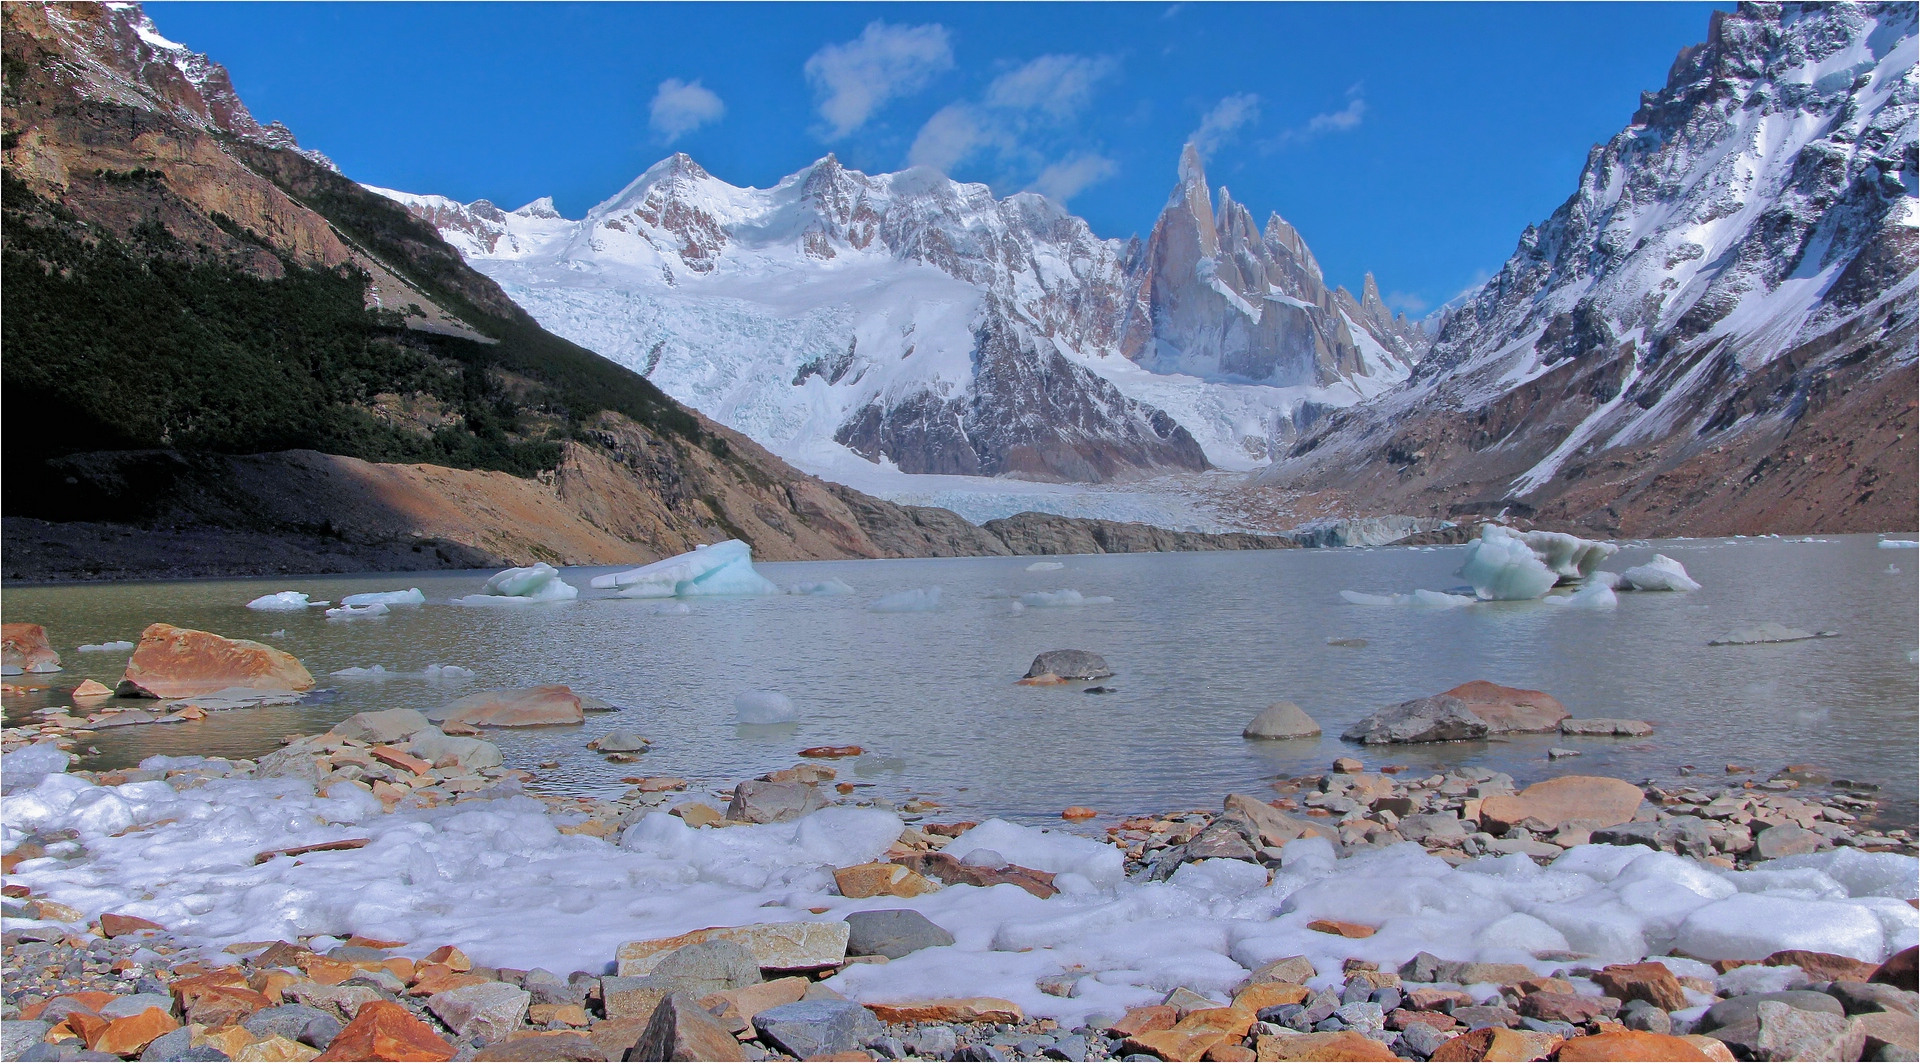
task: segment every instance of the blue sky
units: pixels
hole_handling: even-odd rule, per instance
[[[1499,268],[1525,225],[1545,217],[1572,192],[1587,151],[1627,123],[1642,91],[1659,88],[1678,50],[1705,38],[1711,3],[1555,4],[384,4],[155,2],[146,7],[162,33],[226,64],[241,95],[262,122],[279,119],[358,181],[514,207],[545,194],[575,218],[671,150],[684,150],[729,182],[765,186],[832,150],[851,167],[880,173],[923,162],[1006,193],[1035,188],[1063,200],[1104,236],[1146,235],[1171,190],[1181,144],[1197,136],[1207,149],[1209,177],[1262,218],[1276,210],[1301,229],[1332,283],[1356,288],[1368,269],[1398,308],[1420,312]]]

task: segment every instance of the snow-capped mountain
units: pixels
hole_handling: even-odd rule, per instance
[[[1824,416],[1831,453],[1800,438],[1794,469],[1846,478],[1853,488],[1835,487],[1832,505],[1868,504],[1876,492],[1862,446],[1911,420],[1916,252],[1916,9],[1911,5],[1742,5],[1737,13],[1714,13],[1707,42],[1681,52],[1662,91],[1645,93],[1629,127],[1591,152],[1576,191],[1548,220],[1525,231],[1513,256],[1466,304],[1451,311],[1407,386],[1363,408],[1343,412],[1264,474],[1268,482],[1303,488],[1340,482],[1370,504],[1403,513],[1479,504],[1536,509],[1601,525],[1704,514],[1703,499],[1757,519],[1781,506],[1788,480],[1765,484],[1796,440]],[[1908,440],[1891,459],[1913,468]],[[1860,407],[1884,391],[1887,403]]]
[[[766,189],[740,188],[717,179],[685,155],[674,155],[575,222],[560,218],[546,199],[508,213],[491,205],[378,189],[430,223],[547,327],[647,375],[667,392],[808,468],[830,476],[851,461],[914,473],[1010,475],[1039,480],[1108,481],[1169,469],[1250,468],[1266,459],[1272,437],[1291,438],[1302,415],[1351,404],[1400,380],[1419,333],[1386,315],[1375,290],[1370,302],[1327,294],[1309,252],[1283,222],[1299,277],[1280,282],[1315,299],[1312,315],[1270,315],[1268,334],[1320,328],[1343,344],[1324,371],[1248,377],[1159,372],[1126,357],[1128,345],[1152,344],[1157,326],[1124,242],[1097,238],[1083,221],[1033,193],[995,199],[985,185],[959,183],[925,168],[874,176],[846,169],[830,156]],[[1200,255],[1176,281],[1169,263],[1160,266],[1160,290],[1195,280],[1215,259]],[[1182,179],[1186,195],[1208,205],[1209,194],[1196,164]],[[1383,322],[1379,339],[1346,323],[1352,315]],[[1219,311],[1239,320],[1245,311],[1222,302]],[[1223,205],[1222,218],[1240,219],[1246,211]]]

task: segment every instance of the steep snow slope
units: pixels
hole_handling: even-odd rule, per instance
[[[1713,17],[1708,41],[1679,55],[1663,91],[1645,94],[1630,126],[1590,154],[1576,193],[1543,224],[1529,228],[1506,266],[1463,306],[1453,309],[1408,386],[1367,407],[1339,414],[1264,475],[1267,482],[1298,488],[1341,484],[1371,504],[1401,512],[1473,504],[1530,508],[1596,523],[1700,519],[1709,495],[1737,511],[1732,495],[1785,491],[1762,484],[1785,455],[1771,454],[1809,416],[1821,414],[1819,437],[1833,444],[1830,472],[1854,485],[1828,500],[1842,508],[1914,495],[1874,486],[1894,466],[1848,448],[1900,442],[1887,460],[1911,469],[1913,443],[1893,428],[1910,414],[1913,346],[1916,186],[1915,8],[1908,4],[1815,6],[1749,4]],[[1754,502],[1743,519],[1786,519],[1775,502]],[[1831,506],[1793,519],[1845,521]],[[1854,412],[1822,414],[1844,395]],[[1817,460],[1803,449],[1796,466]]]

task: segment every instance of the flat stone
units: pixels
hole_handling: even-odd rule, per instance
[[[589,748],[601,752],[638,752],[647,750],[650,745],[647,739],[629,730],[616,729],[589,743]]]
[[[1571,993],[1540,992],[1527,995],[1520,1000],[1518,1011],[1523,1016],[1550,1022],[1563,1022],[1575,1025],[1583,1025],[1612,1012],[1613,1004],[1605,999]]]
[[[1606,1061],[1705,1061],[1709,1058],[1689,1041],[1678,1037],[1643,1032],[1629,1031],[1572,1038],[1560,1043],[1553,1058],[1570,1063],[1602,1063]]]
[[[317,1056],[317,1051],[311,1047],[281,1036],[275,1035],[257,1041],[242,1048],[232,1057],[235,1063],[307,1063]]]
[[[1512,796],[1498,795],[1484,798],[1481,803],[1480,821],[1483,828],[1498,834],[1526,820],[1537,820],[1548,830],[1558,830],[1577,823],[1590,829],[1624,823],[1632,819],[1645,797],[1638,787],[1619,779],[1573,775],[1542,781]]]
[[[1649,722],[1617,718],[1563,719],[1560,724],[1560,732],[1565,735],[1588,736],[1642,737],[1653,733],[1654,727]]]
[[[105,1018],[114,1019],[133,1016],[153,1006],[170,1013],[173,1007],[173,999],[170,995],[161,993],[141,993],[113,998],[96,1009],[96,1013]]]
[[[531,996],[523,990],[503,982],[489,982],[439,993],[427,999],[427,1007],[461,1038],[489,1042],[500,1040],[521,1026],[527,1008],[531,1003]]]
[[[838,966],[845,958],[850,927],[847,922],[837,920],[750,924],[745,926],[708,928],[670,938],[625,943],[617,951],[617,967],[619,976],[634,977],[650,974],[668,953],[687,945],[712,940],[727,940],[745,946],[761,969],[777,970],[807,970]]]
[[[1810,981],[1865,984],[1877,968],[1876,964],[1845,956],[1799,949],[1777,951],[1761,960],[1761,964],[1767,966],[1798,966]]]
[[[626,1058],[636,1060],[677,1061],[744,1061],[746,1057],[733,1033],[710,1013],[699,1005],[691,994],[676,992],[661,1001],[652,1015],[646,1028]]]
[[[1874,1054],[1886,1048],[1891,1048],[1909,1058],[1920,1052],[1920,1029],[1911,1013],[1883,1011],[1855,1016],[1850,1022],[1849,1033],[1858,1034],[1862,1040],[1862,1058],[1874,1058]]]
[[[1342,735],[1342,739],[1370,744],[1424,743],[1483,739],[1488,733],[1487,723],[1471,712],[1464,701],[1447,694],[1408,701],[1381,709],[1350,727]]]
[[[1542,1032],[1515,1030],[1498,1027],[1485,1027],[1450,1039],[1435,1049],[1430,1059],[1443,1063],[1455,1063],[1459,1061],[1512,1061],[1545,1060],[1563,1041],[1559,1036]]]
[[[1491,1027],[1511,1028],[1519,1024],[1519,1015],[1507,1007],[1496,1005],[1475,1005],[1473,1006],[1455,1006],[1450,1013],[1455,1020],[1472,1029]]]
[[[1467,823],[1450,812],[1419,813],[1401,818],[1396,827],[1402,837],[1415,842],[1444,844],[1462,842],[1471,832]]]
[[[1472,714],[1487,722],[1489,734],[1550,732],[1558,729],[1560,722],[1570,715],[1561,703],[1551,695],[1541,691],[1509,687],[1482,680],[1475,680],[1445,691],[1444,695],[1460,699]]]
[[[321,985],[317,983],[306,982],[289,985],[282,992],[283,998],[311,1006],[328,1013],[349,1024],[366,1005],[384,999],[378,991],[364,986]]]
[[[1255,969],[1248,979],[1252,983],[1274,982],[1304,984],[1318,973],[1311,960],[1305,956],[1292,956],[1271,961]]]
[[[566,685],[553,684],[526,688],[479,691],[428,712],[426,717],[433,723],[459,723],[480,727],[522,727],[578,724],[584,721],[584,713],[580,698]]]
[[[1696,1022],[1696,1029],[1703,1033],[1715,1033],[1722,1029],[1751,1023],[1757,1019],[1759,1006],[1767,1002],[1797,1009],[1844,1017],[1844,1008],[1840,1002],[1828,994],[1810,990],[1787,990],[1777,992],[1739,995],[1722,1000],[1709,1007]]]
[[[884,1035],[887,1029],[865,1006],[849,1001],[821,1000],[803,1001],[762,1010],[754,1019],[754,1026],[764,1041],[797,1058],[806,1059],[831,1053],[856,1051],[872,1038]]]
[[[802,783],[749,780],[737,785],[725,816],[732,821],[759,824],[790,821],[825,807],[826,801],[816,786]]]
[[[510,1034],[506,1040],[480,1049],[472,1058],[479,1063],[580,1063],[603,1063],[609,1056],[587,1036],[569,1031],[527,1031]],[[715,1059],[741,1059],[741,1056],[716,1056]]]
[[[978,998],[947,998],[895,1003],[870,1003],[865,1006],[882,1021],[894,1024],[930,1022],[959,1023],[1019,1023],[1024,1021],[1024,1012],[1018,1005],[1004,999],[982,997]]]
[[[1712,829],[1705,820],[1692,816],[1674,816],[1669,819],[1655,822],[1629,822],[1590,831],[1589,840],[1595,844],[1643,845],[1656,850],[1702,859],[1714,853]]]
[[[1010,865],[994,868],[965,864],[944,852],[915,852],[894,860],[934,880],[950,885],[964,884],[984,887],[1001,884],[1014,885],[1043,900],[1059,892],[1053,885],[1053,873]]]
[[[884,956],[890,959],[898,959],[925,948],[949,946],[955,943],[953,935],[932,922],[920,912],[908,908],[852,912],[845,918],[850,929],[845,952],[851,956]]]
[[[352,1020],[315,1060],[319,1063],[351,1063],[355,1061],[377,1061],[381,1063],[400,1063],[404,1061],[423,1061],[435,1063],[451,1060],[453,1048],[425,1022],[415,1017],[399,1004],[377,999],[362,1006]]]
[[[1778,824],[1760,831],[1755,837],[1754,850],[1761,859],[1769,860],[1787,856],[1806,854],[1831,847],[1831,842],[1820,834],[1791,824]]]
[[[1346,938],[1363,938],[1370,937],[1375,933],[1377,928],[1368,925],[1337,920],[1319,919],[1308,923],[1305,929]]]
[[[1804,1010],[1779,1001],[1762,1001],[1757,1008],[1759,1036],[1749,1047],[1751,1057],[1759,1060],[1798,1061],[1850,1061],[1860,1059],[1866,1031],[1843,1018],[1826,1013]]]
[[[1109,1026],[1107,1031],[1110,1036],[1125,1038],[1144,1033],[1171,1029],[1179,1019],[1176,1008],[1166,1005],[1150,1005],[1129,1009],[1123,1017]]]
[[[1263,1061],[1395,1061],[1399,1058],[1383,1043],[1353,1031],[1340,1031],[1324,1033],[1300,1034],[1260,1034],[1256,1039],[1256,1060]]]
[[[265,690],[306,691],[315,684],[312,676],[296,657],[279,649],[249,640],[227,638],[207,632],[158,623],[146,627],[127,665],[116,692],[123,696],[178,698],[205,695],[236,687]]]
[[[328,733],[374,744],[387,744],[407,739],[432,725],[425,714],[405,707],[380,711],[358,713],[333,726]]]
[[[120,1056],[139,1055],[153,1040],[181,1026],[168,1011],[160,1007],[149,1006],[137,1014],[113,1019],[92,1043],[93,1050]]]
[[[877,862],[836,869],[834,875],[837,887],[843,897],[858,899],[883,896],[913,897],[939,889],[938,884],[908,868],[897,864]]]
[[[1066,680],[1090,680],[1106,678],[1114,674],[1102,656],[1089,651],[1068,649],[1047,651],[1035,657],[1025,678],[1034,678],[1050,674]]]
[[[1243,730],[1243,738],[1256,739],[1280,740],[1319,736],[1323,732],[1321,726],[1296,704],[1288,701],[1279,701],[1266,706]]]
[[[1826,986],[1825,991],[1839,1001],[1848,1015],[1886,1011],[1914,1015],[1920,1014],[1920,994],[1883,984],[1858,981],[1835,981]]]
[[[730,990],[722,991],[700,998],[699,1004],[736,1034],[749,1030],[755,1015],[766,1009],[803,1000],[812,983],[803,976],[790,976]]]

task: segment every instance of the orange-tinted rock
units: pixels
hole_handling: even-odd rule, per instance
[[[827,746],[811,747],[800,751],[798,755],[805,758],[830,759],[861,755],[865,752],[862,746],[854,745],[845,745],[843,746]]]
[[[1015,885],[1036,897],[1045,900],[1059,891],[1053,885],[1054,874],[1048,872],[1011,865],[1001,868],[989,868],[964,864],[954,857],[943,852],[915,852],[896,857],[893,861],[936,881],[949,885],[962,884],[985,887],[1005,883]]]
[[[1285,982],[1265,982],[1251,984],[1240,990],[1233,999],[1233,1005],[1257,1012],[1265,1008],[1304,1002],[1311,993],[1304,985]]]
[[[422,1063],[439,1063],[452,1059],[453,1048],[426,1023],[415,1017],[399,1004],[377,999],[361,1006],[350,1023],[330,1042],[326,1051],[316,1058],[316,1063],[359,1061],[418,1061]]]
[[[354,976],[359,971],[353,964],[317,954],[309,954],[298,959],[298,965],[311,980],[323,985],[337,985]]]
[[[70,696],[77,700],[86,700],[106,698],[113,695],[113,689],[92,679],[86,679],[72,691]]]
[[[1273,1061],[1315,1061],[1319,1063],[1345,1063],[1349,1061],[1397,1061],[1398,1057],[1384,1044],[1353,1031],[1342,1031],[1329,1033],[1262,1035],[1256,1039],[1256,1059],[1265,1063]]]
[[[253,971],[248,980],[248,987],[266,997],[270,1004],[277,1006],[284,1003],[283,990],[294,983],[306,981],[302,977],[286,970],[274,968]]]
[[[1465,702],[1468,710],[1486,722],[1490,734],[1507,733],[1531,733],[1557,731],[1561,720],[1571,715],[1558,700],[1545,692],[1504,686],[1482,680],[1463,684],[1443,693]]]
[[[1124,1047],[1153,1054],[1164,1060],[1192,1060],[1201,1058],[1213,1047],[1221,1045],[1239,1045],[1257,1017],[1253,1011],[1242,1006],[1199,1008],[1190,1012],[1170,1029],[1143,1033],[1127,1038]]]
[[[161,931],[165,929],[157,923],[138,917],[105,912],[100,919],[101,932],[104,937],[113,938],[144,930]]]
[[[1600,1063],[1604,1061],[1676,1061],[1680,1063],[1704,1063],[1708,1058],[1697,1047],[1684,1038],[1637,1031],[1610,1033],[1569,1039],[1561,1043],[1553,1059],[1570,1063]]]
[[[255,1012],[270,1006],[271,1002],[265,995],[243,986],[225,985],[198,985],[183,991],[178,981],[171,986],[186,1022],[200,1024],[209,1028],[238,1024]]]
[[[177,1028],[179,1024],[168,1013],[157,1007],[150,1007],[138,1014],[112,1021],[93,1043],[94,1050],[126,1056],[139,1054],[154,1039]]]
[[[1090,819],[1098,815],[1097,810],[1084,806],[1069,806],[1060,814],[1063,819],[1074,821]]]
[[[1698,1034],[1690,1034],[1680,1038],[1691,1044],[1707,1058],[1715,1063],[1737,1063],[1736,1058],[1728,1047],[1725,1042],[1708,1035]]]
[[[1901,1054],[1900,1058],[1912,1057],[1920,1047],[1920,1030],[1914,1016],[1896,1011],[1881,1011],[1854,1015],[1849,1022],[1863,1038],[1864,1058],[1878,1058],[1879,1050],[1890,1045]]]
[[[1415,1024],[1429,1025],[1442,1032],[1453,1031],[1460,1023],[1449,1014],[1438,1011],[1424,1011],[1399,1008],[1388,1014],[1385,1019],[1387,1028],[1395,1030],[1404,1030]]]
[[[471,970],[473,964],[460,949],[450,945],[444,945],[425,956],[424,962],[430,964],[442,964],[455,972],[465,972]]]
[[[371,756],[389,765],[417,775],[424,775],[432,769],[431,764],[400,749],[389,746],[374,746],[367,751]]]
[[[806,977],[785,977],[736,989],[717,992],[701,999],[698,1004],[713,1014],[734,1033],[738,1034],[749,1028],[755,1015],[770,1008],[800,1001],[812,983]]]
[[[1526,820],[1537,820],[1546,830],[1558,830],[1575,823],[1589,829],[1618,825],[1632,820],[1644,797],[1640,789],[1622,780],[1604,777],[1565,776],[1535,784],[1515,795],[1496,795],[1482,800],[1479,819],[1485,829],[1498,833]]]
[[[61,1022],[89,1047],[103,1036],[111,1022],[99,1015],[83,1011],[72,1011]]]
[[[492,979],[469,973],[456,973],[440,965],[429,965],[418,974],[408,990],[408,996],[428,996],[490,981]]]
[[[278,649],[245,639],[229,639],[212,633],[157,623],[144,630],[117,689],[121,695],[172,698],[206,694],[232,687],[276,690],[305,691],[315,684],[312,676],[296,657]]]
[[[1640,963],[1608,965],[1592,978],[1606,994],[1622,1001],[1641,1000],[1669,1012],[1689,1007],[1683,988],[1665,965],[1654,960]]]
[[[1375,927],[1343,921],[1322,919],[1309,922],[1305,928],[1309,930],[1354,939],[1371,937],[1376,931]]]
[[[1208,1049],[1202,1058],[1210,1063],[1253,1063],[1257,1058],[1257,1054],[1252,1050],[1239,1043],[1221,1042]]]
[[[1407,991],[1404,998],[1411,1008],[1423,1011],[1436,1011],[1452,1005],[1470,1006],[1475,1003],[1471,995],[1459,990],[1419,987]]]
[[[1486,1027],[1451,1039],[1441,1044],[1429,1059],[1438,1063],[1517,1063],[1524,1061],[1547,1059],[1561,1040],[1557,1035],[1492,1027]]]
[[[472,1057],[479,1063],[556,1063],[560,1061],[589,1061],[600,1063],[610,1057],[585,1035],[567,1031],[538,1031],[524,1030],[514,1032],[501,1041],[481,1049]]]
[[[894,1024],[922,1022],[964,1023],[976,1022],[1017,1023],[1024,1021],[1024,1013],[1018,1004],[1003,999],[983,998],[953,998],[889,1004],[865,1004],[882,1021]]]
[[[11,671],[34,673],[56,672],[61,670],[59,654],[52,649],[42,625],[31,623],[0,623],[0,665],[5,665]]]
[[[1522,998],[1517,1009],[1522,1016],[1548,1021],[1565,1022],[1574,1025],[1583,1025],[1608,1011],[1609,1003],[1604,998],[1585,996],[1569,992],[1536,992]]]
[[[453,722],[482,727],[518,727],[575,724],[583,722],[584,714],[580,698],[567,686],[555,684],[528,688],[481,691],[461,698],[426,714],[435,723]]]
[[[252,1033],[237,1024],[207,1030],[192,1040],[192,1046],[211,1045],[232,1058],[237,1058],[244,1048],[254,1043],[256,1039]]]
[[[1839,955],[1796,949],[1774,952],[1760,962],[1767,966],[1799,966],[1810,981],[1867,981],[1879,965]]]
[[[939,889],[938,885],[908,867],[889,863],[870,863],[837,869],[834,873],[835,880],[842,896],[855,899],[882,896],[914,897]]]
[[[1916,977],[1916,960],[1917,948],[1911,946],[1896,954],[1880,965],[1867,980],[1871,982],[1887,984],[1909,991],[1915,991],[1920,985]]]
[[[1131,1009],[1118,1021],[1107,1029],[1111,1036],[1124,1038],[1151,1032],[1170,1030],[1178,1019],[1177,1009],[1166,1005],[1151,1005]]]

